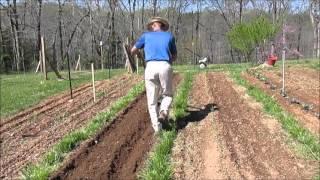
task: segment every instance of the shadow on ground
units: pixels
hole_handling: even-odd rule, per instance
[[[206,118],[207,115],[211,112],[219,110],[218,106],[216,104],[212,103],[211,103],[201,107],[188,106],[187,115],[184,117],[180,119],[177,119],[176,123],[173,119],[170,119],[168,123],[163,124],[163,129],[166,130],[171,130],[175,128],[178,131],[185,128],[190,122],[198,122]]]

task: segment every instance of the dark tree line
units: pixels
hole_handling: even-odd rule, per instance
[[[82,69],[89,68],[90,62],[94,62],[96,68],[119,68],[125,66],[125,57],[122,45],[127,42],[131,45],[141,33],[146,30],[145,24],[151,16],[161,16],[167,18],[171,25],[170,30],[176,37],[179,54],[176,64],[192,64],[198,58],[205,56],[209,57],[211,63],[234,63],[243,62],[244,58],[236,50],[231,48],[226,35],[234,25],[250,21],[256,17],[263,16],[267,18],[274,24],[282,25],[287,23],[293,30],[287,36],[287,43],[290,48],[295,49],[305,57],[320,58],[320,22],[320,0],[314,0],[0,0],[0,72],[25,71],[34,71],[39,61],[39,52],[41,48],[41,35],[45,40],[45,53],[49,69],[59,75],[59,71],[66,69],[68,58],[73,70],[80,58]],[[267,48],[269,42],[265,42]],[[293,54],[292,58],[297,58]]]

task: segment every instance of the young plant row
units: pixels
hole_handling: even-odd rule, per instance
[[[174,122],[172,130],[166,131],[162,131],[159,135],[159,142],[151,153],[149,159],[147,160],[146,167],[141,171],[139,175],[139,179],[150,180],[156,179],[159,180],[165,180],[172,179],[173,171],[170,162],[170,156],[176,134],[177,134],[175,124]],[[191,73],[185,73],[184,76],[183,81],[178,88],[175,95],[173,103],[172,113],[172,117],[175,122],[182,119],[186,114],[187,104],[188,100],[189,92],[192,86],[193,74]]]
[[[22,171],[23,175],[22,179],[30,179],[34,180],[36,179],[40,180],[44,179],[48,179],[51,173],[55,171],[61,164],[66,155],[82,142],[98,132],[107,122],[111,120],[122,110],[140,94],[144,91],[144,85],[142,81],[136,85],[129,91],[127,95],[121,98],[113,104],[112,104],[110,108],[93,118],[88,125],[78,130],[76,130],[63,137],[50,151],[46,153],[40,162],[33,164],[29,165]]]
[[[284,111],[274,98],[268,95],[258,88],[252,85],[241,77],[241,71],[230,71],[233,78],[238,84],[243,86],[247,89],[247,93],[251,96],[255,98],[258,102],[262,103],[264,111],[276,118],[281,123],[282,127],[296,143],[297,141],[299,145],[298,147],[301,149],[303,154],[307,156],[316,160],[320,160],[320,145],[319,140],[315,137],[307,130],[299,125],[298,121],[294,117],[288,113]]]

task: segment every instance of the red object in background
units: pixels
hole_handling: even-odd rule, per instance
[[[274,66],[274,65],[276,62],[278,58],[277,56],[273,55],[269,55],[267,60],[267,64],[270,65]]]

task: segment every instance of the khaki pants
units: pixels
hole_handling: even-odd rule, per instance
[[[148,108],[153,128],[154,128],[155,132],[159,131],[161,129],[161,125],[158,120],[158,115],[162,110],[166,110],[168,111],[172,101],[173,92],[172,91],[172,82],[173,72],[171,66],[168,62],[164,61],[149,61],[151,62],[147,62],[147,64],[145,72],[145,82],[147,98]],[[162,99],[160,107],[160,112],[158,109],[158,100],[161,95],[162,95],[163,99]]]

